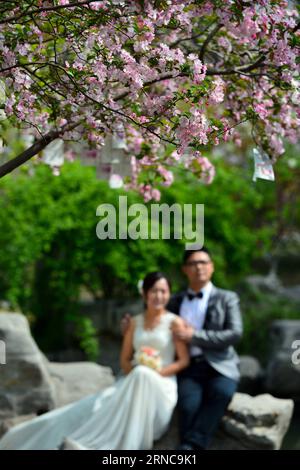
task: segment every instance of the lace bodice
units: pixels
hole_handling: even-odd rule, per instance
[[[134,317],[135,324],[135,328],[133,340],[133,346],[136,353],[142,346],[148,346],[154,348],[160,352],[163,367],[164,366],[168,365],[174,361],[175,355],[175,348],[170,328],[172,323],[177,317],[176,315],[170,312],[167,312],[162,315],[161,319],[158,325],[152,329],[144,329],[144,315],[141,314]]]

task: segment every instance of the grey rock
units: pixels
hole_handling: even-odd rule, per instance
[[[18,313],[0,312],[0,339],[5,343],[6,356],[5,364],[0,365],[1,369],[0,380],[0,419],[14,416],[41,412],[49,410],[53,408],[55,404],[54,399],[54,390],[49,373],[45,364],[45,360],[34,340],[31,335],[28,323],[26,317]]]
[[[276,270],[272,270],[265,276],[258,274],[247,276],[244,280],[242,284],[244,283],[251,288],[259,291],[264,292],[272,293],[274,296],[284,298],[284,297],[291,301],[300,302],[300,285],[298,284],[290,286],[286,286],[282,284],[282,280],[278,276]]]
[[[300,340],[300,320],[276,320],[272,322],[270,329],[270,340],[272,344],[272,353],[275,353],[279,350],[283,351],[292,352],[291,348],[292,344],[295,340]]]
[[[279,294],[283,293],[284,289],[282,285],[280,280],[275,271],[271,270],[266,276],[258,275],[260,274],[247,276],[244,281],[247,284],[251,287],[255,288],[259,290],[267,291],[272,292]]]
[[[285,296],[290,300],[297,301],[295,302],[300,302],[300,284],[292,286],[282,288],[281,294]]]
[[[51,363],[39,349],[31,335],[27,319],[20,313],[0,313],[0,339],[5,346],[5,363],[1,364],[0,385],[0,421],[4,422],[8,418],[33,414],[40,414],[80,399],[87,395],[95,393],[114,383],[114,379],[111,368],[88,362],[60,363]]]
[[[286,400],[275,398],[268,394],[259,395],[255,397],[246,394],[236,393],[233,398],[223,419],[210,447],[210,450],[247,450],[280,449],[283,438],[287,431],[291,420],[294,405],[292,400]],[[175,411],[168,431],[159,441],[155,443],[154,449],[168,450],[176,448],[178,441],[178,423],[177,412]]]
[[[300,400],[300,365],[299,361],[293,360],[293,355],[297,352],[293,347],[295,342],[300,340],[300,320],[276,320],[271,324],[270,334],[271,350],[266,370],[265,386],[266,390],[276,395],[286,397],[291,397],[296,400]],[[297,356],[300,357],[300,352]]]
[[[264,372],[261,366],[259,361],[255,358],[251,356],[248,356],[240,356],[240,369],[241,377],[238,390],[240,392],[248,393],[252,395],[255,395],[261,392],[262,388],[262,381],[264,376]]]
[[[9,301],[4,300],[0,300],[0,309],[4,311],[8,311],[11,307],[11,305]]]
[[[253,449],[271,449],[275,450],[280,449],[283,438],[287,431],[292,417],[294,405],[293,401],[289,399],[278,399],[268,394],[264,394],[253,397],[246,394],[236,393],[228,408],[226,415],[223,419],[222,424],[222,429],[228,435],[246,448]]]
[[[94,363],[88,362],[62,363],[51,363],[50,361],[48,368],[53,383],[55,388],[55,406],[60,407],[80,399],[88,395],[96,393],[113,384],[114,380],[111,369]]]

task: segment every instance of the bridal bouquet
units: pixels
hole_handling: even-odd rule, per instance
[[[137,364],[144,365],[151,368],[155,370],[160,370],[162,366],[162,363],[159,351],[151,347],[145,346],[139,349],[136,353],[135,358],[135,363]]]

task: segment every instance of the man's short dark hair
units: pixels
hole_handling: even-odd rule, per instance
[[[211,258],[211,254],[209,250],[204,246],[203,247],[198,249],[192,250],[185,250],[183,257],[183,264],[186,264],[191,255],[196,252],[203,252],[207,253],[210,258]]]

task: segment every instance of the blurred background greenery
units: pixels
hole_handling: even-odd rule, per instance
[[[73,324],[73,342],[83,350],[89,359],[95,359],[99,354],[97,333],[90,319],[81,314],[79,300],[83,291],[98,299],[130,299],[138,296],[137,283],[148,271],[159,269],[169,274],[175,291],[186,285],[180,267],[184,246],[184,240],[99,240],[96,236],[96,225],[100,218],[95,216],[98,204],[111,203],[117,208],[119,195],[128,195],[128,205],[143,201],[134,193],[109,188],[107,182],[96,179],[95,168],[75,163],[65,163],[59,177],[54,176],[47,165],[31,165],[0,180],[0,298],[9,302],[12,309],[21,309],[30,320],[33,333],[41,349],[46,352],[66,348],[66,330]],[[246,276],[259,272],[263,274],[284,265],[284,259],[298,250],[294,235],[300,231],[300,172],[296,149],[289,147],[284,158],[276,164],[276,183],[260,180],[252,182],[252,160],[246,158],[236,164],[217,156],[212,156],[217,172],[214,182],[209,186],[202,185],[192,176],[183,171],[177,171],[175,182],[170,188],[162,188],[162,203],[205,204],[205,244],[211,250],[216,267],[213,283],[221,287],[237,289],[241,296],[246,333],[239,347],[239,353],[255,355],[263,360],[267,349],[266,335],[271,320],[283,318],[299,318],[299,303],[262,292],[243,282]],[[287,282],[296,282],[299,272],[288,264],[285,273]]]

